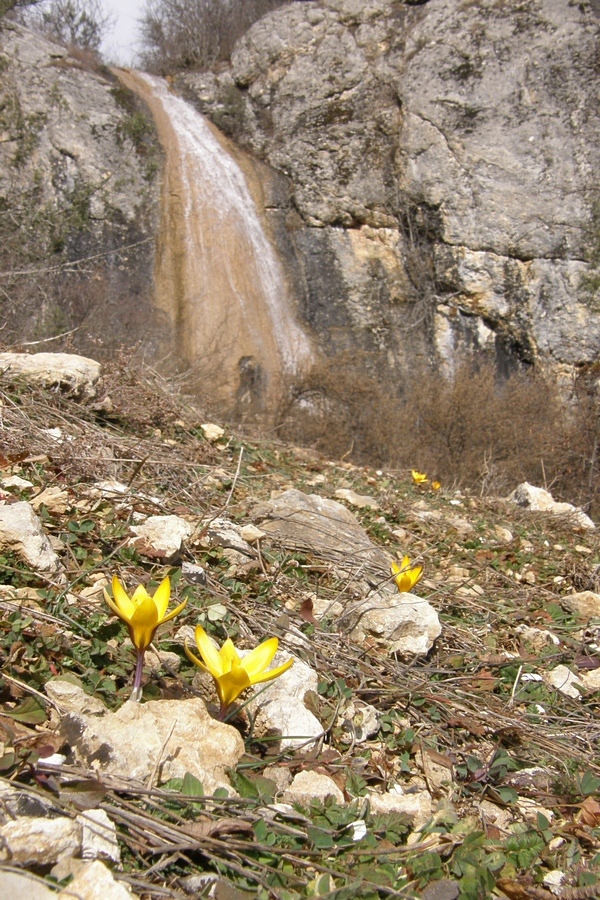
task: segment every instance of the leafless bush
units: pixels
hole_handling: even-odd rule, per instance
[[[282,5],[286,0],[148,0],[141,21],[141,64],[145,69],[165,75],[183,69],[209,67],[220,61],[228,59],[235,43],[252,24],[268,12]]]
[[[376,361],[367,354],[346,354],[316,366],[301,384],[295,386],[281,415],[280,433],[283,438],[311,446],[329,456],[351,458],[360,463],[406,469],[416,467],[448,485],[464,486],[485,492],[506,493],[524,479],[551,489],[557,498],[583,505],[593,514],[600,503],[599,455],[600,447],[600,409],[596,372],[579,376],[568,399],[554,382],[528,370],[500,380],[492,363],[474,361],[461,366],[450,379],[433,370],[416,373],[395,391],[391,377],[376,367]]]
[[[30,8],[25,11],[22,17],[28,26],[57,41],[68,47],[74,47],[90,51],[98,51],[103,39],[114,23],[114,16],[108,12],[102,0],[42,0],[34,5],[26,4]]]

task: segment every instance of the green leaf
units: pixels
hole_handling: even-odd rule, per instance
[[[519,797],[517,791],[510,787],[506,786],[495,787],[495,791],[501,800],[505,803],[513,803],[517,801]]]
[[[589,770],[587,770],[582,777],[580,783],[580,790],[583,795],[589,795],[598,792],[600,788],[600,779]]]
[[[21,723],[34,725],[41,724],[46,721],[46,709],[36,697],[27,697],[16,709],[10,710],[4,710],[3,714]]]
[[[330,834],[320,829],[310,825],[307,829],[307,834],[315,849],[330,849],[334,847],[334,842]]]
[[[181,793],[187,796],[194,797],[203,797],[204,793],[203,784],[195,776],[188,772],[186,772],[181,786]]]

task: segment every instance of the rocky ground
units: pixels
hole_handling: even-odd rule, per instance
[[[473,496],[447,485],[414,484],[410,471],[375,471],[217,426],[149,371],[117,361],[110,367],[67,368],[52,376],[47,359],[36,376],[16,374],[3,356],[0,484],[1,813],[0,885],[11,898],[175,898],[418,897],[430,900],[495,897],[582,900],[600,892],[600,761],[597,750],[597,691],[600,686],[598,536],[584,516],[565,507],[535,511],[507,499]],[[277,680],[243,695],[226,722],[218,722],[213,680],[197,671],[183,651],[200,622],[219,644],[229,635],[242,653],[274,635],[280,639],[276,665],[294,656],[294,665]],[[116,574],[129,592],[141,582],[151,593],[166,574],[172,579],[172,606],[187,598],[187,608],[160,629],[146,659],[141,703],[130,702],[135,656],[125,625],[111,613],[102,593]],[[389,566],[406,555],[424,567],[423,577],[410,594],[398,594]]]

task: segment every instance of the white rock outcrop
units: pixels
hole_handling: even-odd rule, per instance
[[[548,512],[553,515],[566,517],[572,522],[573,527],[588,530],[595,529],[595,524],[580,508],[568,503],[555,501],[551,493],[543,489],[524,482],[517,487],[510,495],[509,499],[519,506],[534,511]]]
[[[36,515],[31,505],[24,500],[10,505],[0,505],[0,549],[13,552],[34,570],[47,573],[56,573],[61,567],[60,561],[43,529],[41,521]]]
[[[260,738],[268,738],[270,747],[275,745],[279,751],[292,748],[309,750],[323,734],[323,726],[313,713],[308,710],[304,704],[304,697],[308,691],[316,692],[318,688],[318,675],[313,669],[299,659],[295,659],[293,666],[272,682],[267,684],[257,697],[248,706],[254,718],[254,734]],[[282,664],[289,658],[289,654],[279,651],[273,661],[273,667]]]
[[[84,692],[78,688],[71,693],[71,710],[62,717],[60,728],[61,735],[69,744],[76,759],[86,765],[94,764],[101,770],[130,781],[159,784],[175,777],[183,777],[188,772],[200,780],[207,795],[221,787],[233,792],[226,774],[226,768],[234,768],[244,752],[244,742],[236,729],[211,717],[201,699],[151,701],[143,703],[129,701],[114,712],[85,714],[75,707],[86,702]]]
[[[169,515],[163,516],[149,516],[144,523],[138,526],[131,526],[131,530],[136,536],[130,540],[130,545],[135,547],[141,554],[168,560],[173,558],[180,552],[182,545],[194,532],[194,527],[191,523],[176,515]]]
[[[86,400],[96,397],[97,385],[101,376],[101,365],[94,360],[79,355],[62,353],[43,353],[30,354],[6,352],[0,354],[0,377],[9,378],[16,376],[35,382],[49,388],[56,388],[76,398]]]

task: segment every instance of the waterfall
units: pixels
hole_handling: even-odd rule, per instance
[[[293,304],[280,262],[265,231],[244,172],[226,139],[186,101],[171,93],[165,80],[138,72],[118,72],[120,79],[144,98],[154,117],[165,156],[161,216],[161,232],[155,268],[157,303],[169,318],[178,358],[209,386],[208,394],[216,401],[230,406],[245,400],[264,412],[274,402],[286,378],[292,378],[304,368],[312,355],[309,340],[294,316]]]

